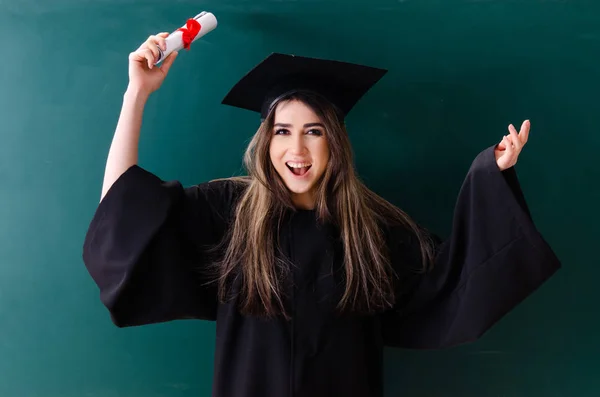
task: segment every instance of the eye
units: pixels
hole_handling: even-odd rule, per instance
[[[322,136],[323,134],[323,132],[319,129],[312,129],[306,132],[310,135]]]
[[[275,131],[275,135],[283,135],[288,133],[290,132],[286,129],[278,129],[276,130]]]

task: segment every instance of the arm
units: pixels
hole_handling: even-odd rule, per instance
[[[152,66],[158,54],[156,45],[164,46],[164,40],[168,32],[149,38],[139,49],[129,55],[129,86],[123,98],[123,105],[106,164],[101,199],[88,229],[83,246],[83,260],[91,276],[99,287],[101,301],[108,309],[115,324],[119,326],[131,326],[187,318],[213,319],[216,308],[216,294],[212,286],[207,286],[205,270],[210,262],[206,248],[217,243],[224,234],[226,213],[233,204],[233,191],[229,183],[208,183],[184,189],[177,181],[166,182],[138,166],[138,145],[144,107],[149,95],[160,87],[176,55],[172,53],[159,68]]]
[[[112,185],[125,171],[138,162],[138,146],[144,108],[149,96],[161,86],[177,54],[175,51],[167,57],[160,68],[152,66],[159,55],[156,45],[165,48],[165,38],[169,33],[162,33],[155,36],[151,36],[134,52],[129,55],[129,84],[124,96],[120,115],[109,152],[106,165],[101,197],[101,201]]]
[[[85,237],[83,248],[83,259],[86,267],[99,289],[101,301],[109,311],[113,322],[120,327],[139,325],[189,318],[209,320],[215,320],[217,303],[217,293],[213,275],[207,271],[215,257],[209,254],[209,249],[219,243],[226,232],[236,199],[241,191],[232,181],[209,182],[186,188],[176,181],[165,181],[134,164],[114,182],[96,210]]]
[[[124,95],[121,112],[109,152],[106,164],[101,197],[101,201],[115,181],[129,168],[138,163],[138,146],[144,108],[149,95],[143,91],[134,87],[129,87]]]
[[[436,259],[431,271],[423,274],[407,272],[407,264],[418,263],[419,255],[417,243],[406,231],[398,230],[390,242],[394,252],[393,262],[401,276],[396,307],[382,316],[382,330],[385,344],[389,346],[426,349],[448,347],[476,340],[507,313],[543,284],[560,266],[560,262],[535,227],[518,183],[516,172],[512,167],[501,171],[497,165],[494,153],[493,146],[480,154],[475,160],[463,184],[456,203],[451,234],[446,240],[438,243]]]

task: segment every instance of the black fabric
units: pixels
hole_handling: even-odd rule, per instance
[[[384,317],[384,336],[386,345],[413,348],[438,348],[451,346],[476,340],[496,322],[531,293],[561,266],[559,261],[534,225],[514,168],[500,172],[496,165],[493,148],[489,148],[476,158],[463,184],[456,203],[451,236],[439,245],[435,265],[427,275],[417,279],[410,298],[394,312],[387,313]],[[396,254],[399,262],[407,252],[412,252],[413,262],[418,261],[416,245],[412,245]]]
[[[292,315],[291,322],[281,318],[266,320],[238,314],[236,301],[218,305],[213,284],[206,285],[202,269],[210,262],[205,249],[218,242],[226,231],[241,189],[229,181],[209,182],[185,189],[178,182],[165,182],[137,166],[133,166],[118,179],[100,204],[86,236],[83,253],[84,262],[100,289],[100,297],[118,326],[131,326],[187,318],[217,320],[217,328],[213,397],[319,397],[323,396],[378,397],[383,395],[382,355],[384,346],[425,349],[442,348],[475,340],[536,289],[561,266],[559,261],[536,229],[526,205],[514,168],[499,172],[491,146],[475,159],[458,196],[451,235],[438,245],[437,260],[430,273],[420,274],[411,270],[420,267],[420,257],[415,238],[404,229],[396,228],[387,231],[394,266],[398,274],[396,306],[384,313],[373,315],[336,314],[334,309],[343,289],[340,274],[343,251],[335,228],[319,224],[314,211],[299,211],[286,215],[279,236],[281,251],[292,264],[288,302]]]

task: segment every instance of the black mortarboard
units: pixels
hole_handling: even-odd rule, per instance
[[[311,91],[324,97],[337,107],[341,114],[345,117],[358,101],[387,71],[382,69],[344,62],[273,53],[250,71],[231,89],[221,103],[258,112],[264,120],[274,103],[283,97],[295,91]]]

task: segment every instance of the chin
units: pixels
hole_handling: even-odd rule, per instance
[[[315,184],[314,182],[304,183],[299,183],[296,181],[291,181],[284,179],[283,181],[286,187],[291,193],[298,194],[304,194],[309,192],[314,188]]]
[[[313,186],[305,188],[303,186],[302,188],[286,185],[286,186],[291,193],[298,195],[306,194],[312,191]]]

